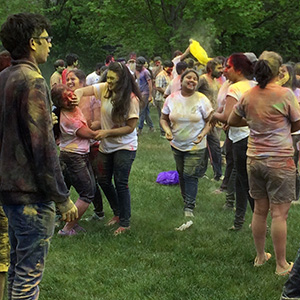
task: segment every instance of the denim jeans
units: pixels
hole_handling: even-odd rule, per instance
[[[219,180],[222,175],[222,160],[220,142],[219,136],[216,128],[211,129],[213,130],[207,135],[207,138],[206,165],[207,167],[208,157],[212,158],[211,159],[214,172],[214,179]]]
[[[247,154],[246,156],[248,138],[245,138],[233,144],[233,148],[234,166],[236,170],[236,211],[235,215],[234,226],[238,228],[241,228],[244,222],[247,206],[247,201],[249,201],[250,206],[253,212],[254,210],[254,201],[251,197],[249,193],[249,187],[246,162],[247,160]]]
[[[299,200],[300,192],[300,186],[299,169],[299,151],[297,148],[297,144],[300,140],[300,134],[295,134],[297,135],[292,135],[293,144],[294,152],[294,161],[296,168],[296,200]]]
[[[296,299],[299,298],[300,300],[300,248],[299,248],[296,259],[294,263],[294,265],[289,275],[289,277],[284,286],[282,295],[286,297],[294,299],[295,297]]]
[[[165,132],[160,123],[161,113],[162,107],[163,109],[164,102],[162,101],[155,101],[155,104],[158,112],[159,124],[161,135],[164,136],[165,134]]]
[[[112,207],[114,214],[120,218],[120,226],[124,227],[128,227],[130,225],[131,209],[130,191],[128,186],[129,176],[132,164],[134,160],[136,155],[136,151],[120,150],[111,153],[105,153],[99,152],[96,159],[97,166],[96,171],[96,175],[98,182],[102,189],[106,197],[110,203]],[[114,177],[114,181],[115,185],[113,185],[112,180],[112,176]]]
[[[96,192],[95,185],[95,180],[93,171],[90,163],[88,154],[80,154],[62,151],[61,150],[59,159],[62,166],[63,173],[66,184],[69,189],[72,185],[78,194],[80,199],[90,204],[93,200]]]
[[[8,300],[28,299],[33,300],[38,299],[39,295],[39,289],[38,285],[41,281],[45,265],[46,258],[50,244],[50,240],[54,232],[55,210],[55,205],[53,201],[48,203],[42,203],[23,205],[3,205],[3,208],[8,218],[9,230],[9,238],[11,247],[10,254],[10,266],[8,272]]]
[[[97,182],[96,173],[96,164],[94,164],[94,162],[96,158],[99,151],[98,149],[100,144],[96,143],[90,146],[89,160],[91,164],[93,170],[95,181],[95,186],[96,190],[95,195],[93,201],[94,209],[94,213],[101,217],[104,216],[103,207],[103,201],[101,192],[100,187]]]
[[[147,125],[151,128],[153,128],[153,124],[152,120],[150,116],[149,103],[148,98],[149,100],[149,96],[150,95],[146,94],[142,96],[143,100],[143,106],[141,110],[140,109],[139,119],[139,123],[138,127],[139,129],[143,129],[144,123],[145,118],[146,120]]]
[[[198,189],[198,178],[204,176],[205,172],[205,158],[206,148],[194,151],[187,151],[183,152],[171,147],[173,152],[174,157],[176,164],[176,168],[179,175],[180,186],[181,192],[184,202],[184,210],[193,210],[195,206],[196,202],[196,198]]]

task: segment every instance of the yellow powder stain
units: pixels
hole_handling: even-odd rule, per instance
[[[25,206],[23,212],[24,215],[34,216],[37,215],[37,210],[34,208],[29,206]]]

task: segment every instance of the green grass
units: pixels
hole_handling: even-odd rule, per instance
[[[275,268],[274,253],[270,236],[267,237],[266,249],[273,254],[272,260],[260,268],[253,268],[255,253],[251,232],[247,225],[251,222],[250,208],[248,209],[244,228],[239,232],[228,232],[227,228],[233,224],[233,213],[221,210],[225,200],[225,195],[213,195],[212,192],[220,185],[207,179],[200,179],[194,223],[187,231],[181,232],[173,230],[184,222],[182,201],[179,186],[162,186],[155,182],[158,172],[175,170],[175,163],[168,142],[160,137],[158,131],[150,134],[145,127],[143,134],[139,139],[139,147],[130,178],[130,186],[132,198],[132,208],[131,231],[123,235],[114,237],[112,232],[117,229],[104,226],[105,222],[79,222],[87,229],[88,233],[69,238],[53,237],[41,288],[40,300],[54,300],[58,299],[71,300],[151,299],[170,300],[192,299],[233,300],[278,300],[286,278],[279,278],[274,274]],[[287,255],[288,260],[294,260],[298,248],[299,236],[298,222],[300,215],[300,208],[293,206],[290,211],[288,222],[288,232]],[[105,198],[106,221],[112,216]],[[150,109],[157,129],[158,125],[155,109]],[[210,167],[207,174],[211,178],[213,173]],[[92,215],[92,206],[86,214]],[[73,192],[74,201],[77,195]]]

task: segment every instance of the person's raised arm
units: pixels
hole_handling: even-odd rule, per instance
[[[84,96],[93,96],[94,94],[94,87],[92,86],[85,86],[87,87],[80,88],[75,90],[74,93],[75,96],[74,99],[71,100],[72,105],[78,105],[80,101],[80,99]]]

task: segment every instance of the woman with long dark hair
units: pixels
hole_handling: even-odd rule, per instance
[[[100,132],[97,138],[101,140],[98,153],[96,159],[97,166],[96,171],[97,180],[110,203],[115,205],[114,216],[107,224],[112,225],[119,223],[120,227],[113,233],[117,235],[124,232],[130,228],[131,206],[130,192],[128,185],[129,176],[132,164],[135,158],[138,143],[137,138],[136,127],[139,115],[139,102],[141,98],[140,91],[128,69],[124,64],[117,62],[111,62],[108,68],[107,77],[107,82],[97,84],[76,90],[75,92],[79,101],[82,96],[94,96],[101,101],[101,114],[100,118],[101,128]],[[111,178],[114,177],[114,186]]]
[[[300,109],[296,97],[290,89],[282,87],[277,84],[279,69],[282,63],[282,59],[278,53],[265,51],[260,57],[255,67],[255,75],[258,85],[244,94],[241,100],[235,107],[228,120],[229,126],[239,126],[248,124],[250,131],[247,154],[247,168],[249,179],[250,193],[255,201],[254,211],[252,221],[252,231],[257,254],[254,263],[255,268],[261,266],[271,258],[271,254],[264,251],[267,226],[267,217],[270,209],[272,221],[271,232],[276,259],[276,267],[275,274],[280,275],[286,275],[291,271],[293,264],[286,261],[286,244],[287,226],[286,222],[291,201],[295,200],[295,181],[296,171],[293,159],[293,146],[291,133],[300,129]]]

